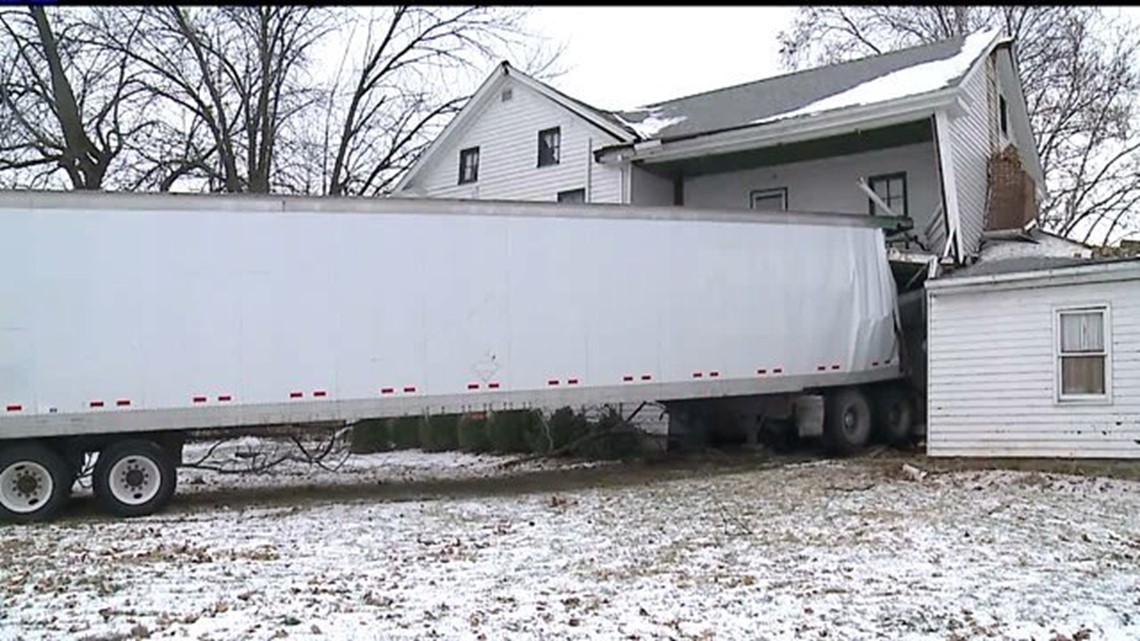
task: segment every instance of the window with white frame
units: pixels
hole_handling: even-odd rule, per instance
[[[1057,336],[1056,343],[1057,365],[1057,397],[1059,401],[1088,400],[1104,400],[1108,398],[1110,386],[1110,338],[1108,328],[1108,308],[1104,306],[1057,310]]]
[[[896,216],[909,216],[907,201],[907,178],[906,171],[869,177],[867,182],[869,187]],[[885,216],[890,215],[872,199],[868,198],[869,211],[871,215]]]
[[[787,196],[788,192],[786,187],[779,187],[752,191],[750,197],[751,209],[755,210],[770,211],[787,211]]]

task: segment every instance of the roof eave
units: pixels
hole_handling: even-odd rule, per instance
[[[778,144],[795,142],[843,133],[848,130],[865,127],[889,120],[904,121],[924,116],[955,104],[960,94],[960,87],[956,85],[935,91],[885,102],[846,108],[802,117],[748,125],[734,129],[699,133],[677,138],[661,138],[661,144],[649,146],[628,144],[606,147],[595,152],[598,162],[617,162],[639,160],[658,162],[677,160],[714,153],[728,153]]]
[[[509,73],[511,67],[508,62],[503,61],[496,66],[468,101],[418,157],[392,189],[393,194],[407,190],[410,182],[417,176],[429,159],[445,142],[454,132],[460,130],[474,108],[478,104],[491,92],[491,88],[497,86]]]
[[[599,114],[571,101],[559,92],[517,70],[511,69],[514,78],[544,96],[610,134],[619,140],[630,143],[640,140],[637,136],[611,122]]]
[[[991,289],[1051,286],[1110,281],[1140,279],[1140,259],[1130,258],[1122,260],[1057,267],[1045,269],[996,274],[927,280],[925,287],[931,291],[941,291],[967,289],[978,291]]]

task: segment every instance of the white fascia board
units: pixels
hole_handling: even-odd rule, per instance
[[[584,119],[619,140],[625,142],[634,142],[639,140],[630,133],[592,111],[574,103],[570,103],[561,95],[543,83],[532,78],[512,68],[511,71],[514,78],[530,88],[558,104],[572,113]]]
[[[905,122],[925,117],[937,109],[947,107],[958,96],[959,90],[955,87],[894,101],[838,110],[834,112],[762,124],[751,127],[670,142],[664,141],[662,145],[640,150],[624,147],[604,151],[599,160],[604,163],[620,159],[627,160],[663,161],[681,159],[717,153],[730,153],[783,143],[790,143],[844,133],[859,128],[870,128]]]

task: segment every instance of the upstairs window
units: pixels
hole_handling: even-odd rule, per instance
[[[479,156],[479,146],[460,150],[459,167],[459,184],[466,184],[478,181]]]
[[[585,188],[580,188],[571,190],[563,191],[557,193],[557,203],[585,203]]]
[[[907,181],[905,172],[900,172],[869,177],[868,186],[896,215],[909,216],[907,204]],[[868,198],[869,211],[871,215],[884,216],[890,215],[872,199]]]
[[[538,167],[542,167],[546,166],[559,164],[560,160],[560,126],[548,129],[538,132]]]
[[[750,195],[751,209],[765,211],[787,211],[787,188],[781,187],[775,188],[752,191]]]
[[[1058,401],[1107,400],[1110,387],[1109,373],[1109,355],[1108,311],[1106,307],[1057,310],[1057,340],[1056,345],[1058,384]]]

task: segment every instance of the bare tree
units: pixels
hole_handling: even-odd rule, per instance
[[[400,6],[368,9],[357,23],[365,26],[360,52],[348,51],[331,88],[321,145],[327,149],[325,192],[334,195],[386,193],[454,114],[466,103],[475,84],[473,74],[486,73],[486,64],[498,57],[522,56],[524,71],[548,78],[559,73],[555,66],[562,49],[548,48],[524,28],[526,10],[498,7],[426,7]],[[346,73],[345,64],[355,56],[359,61]]]
[[[1097,6],[802,6],[790,28],[780,34],[784,66],[795,69],[815,63],[836,62],[967,34],[983,27],[998,27],[1015,38],[1017,61],[1050,197],[1042,206],[1041,223],[1055,231],[1086,242],[1109,242],[1136,225],[1135,206],[1140,200],[1140,133],[1136,130],[1133,104],[1140,93],[1140,74],[1137,67],[1140,37],[1134,24]]]
[[[124,25],[104,35],[106,44],[134,61],[143,71],[142,79],[168,118],[149,154],[142,151],[151,168],[138,179],[138,188],[169,189],[182,178],[198,178],[211,191],[268,193],[272,191],[279,136],[286,124],[314,102],[319,95],[305,76],[313,47],[334,29],[336,11],[323,6],[238,6],[186,8],[165,6],[137,8],[130,17],[146,37],[129,49],[114,36]]]
[[[57,184],[56,175],[62,172],[73,189],[102,189],[112,166],[120,156],[129,140],[141,134],[151,123],[141,116],[144,97],[126,57],[109,52],[92,39],[91,25],[113,9],[102,8],[55,11],[51,15],[40,5],[0,11],[0,39],[7,43],[0,51],[0,138],[0,172],[11,186],[45,187]],[[131,48],[139,33],[134,28],[118,34],[124,48]]]

